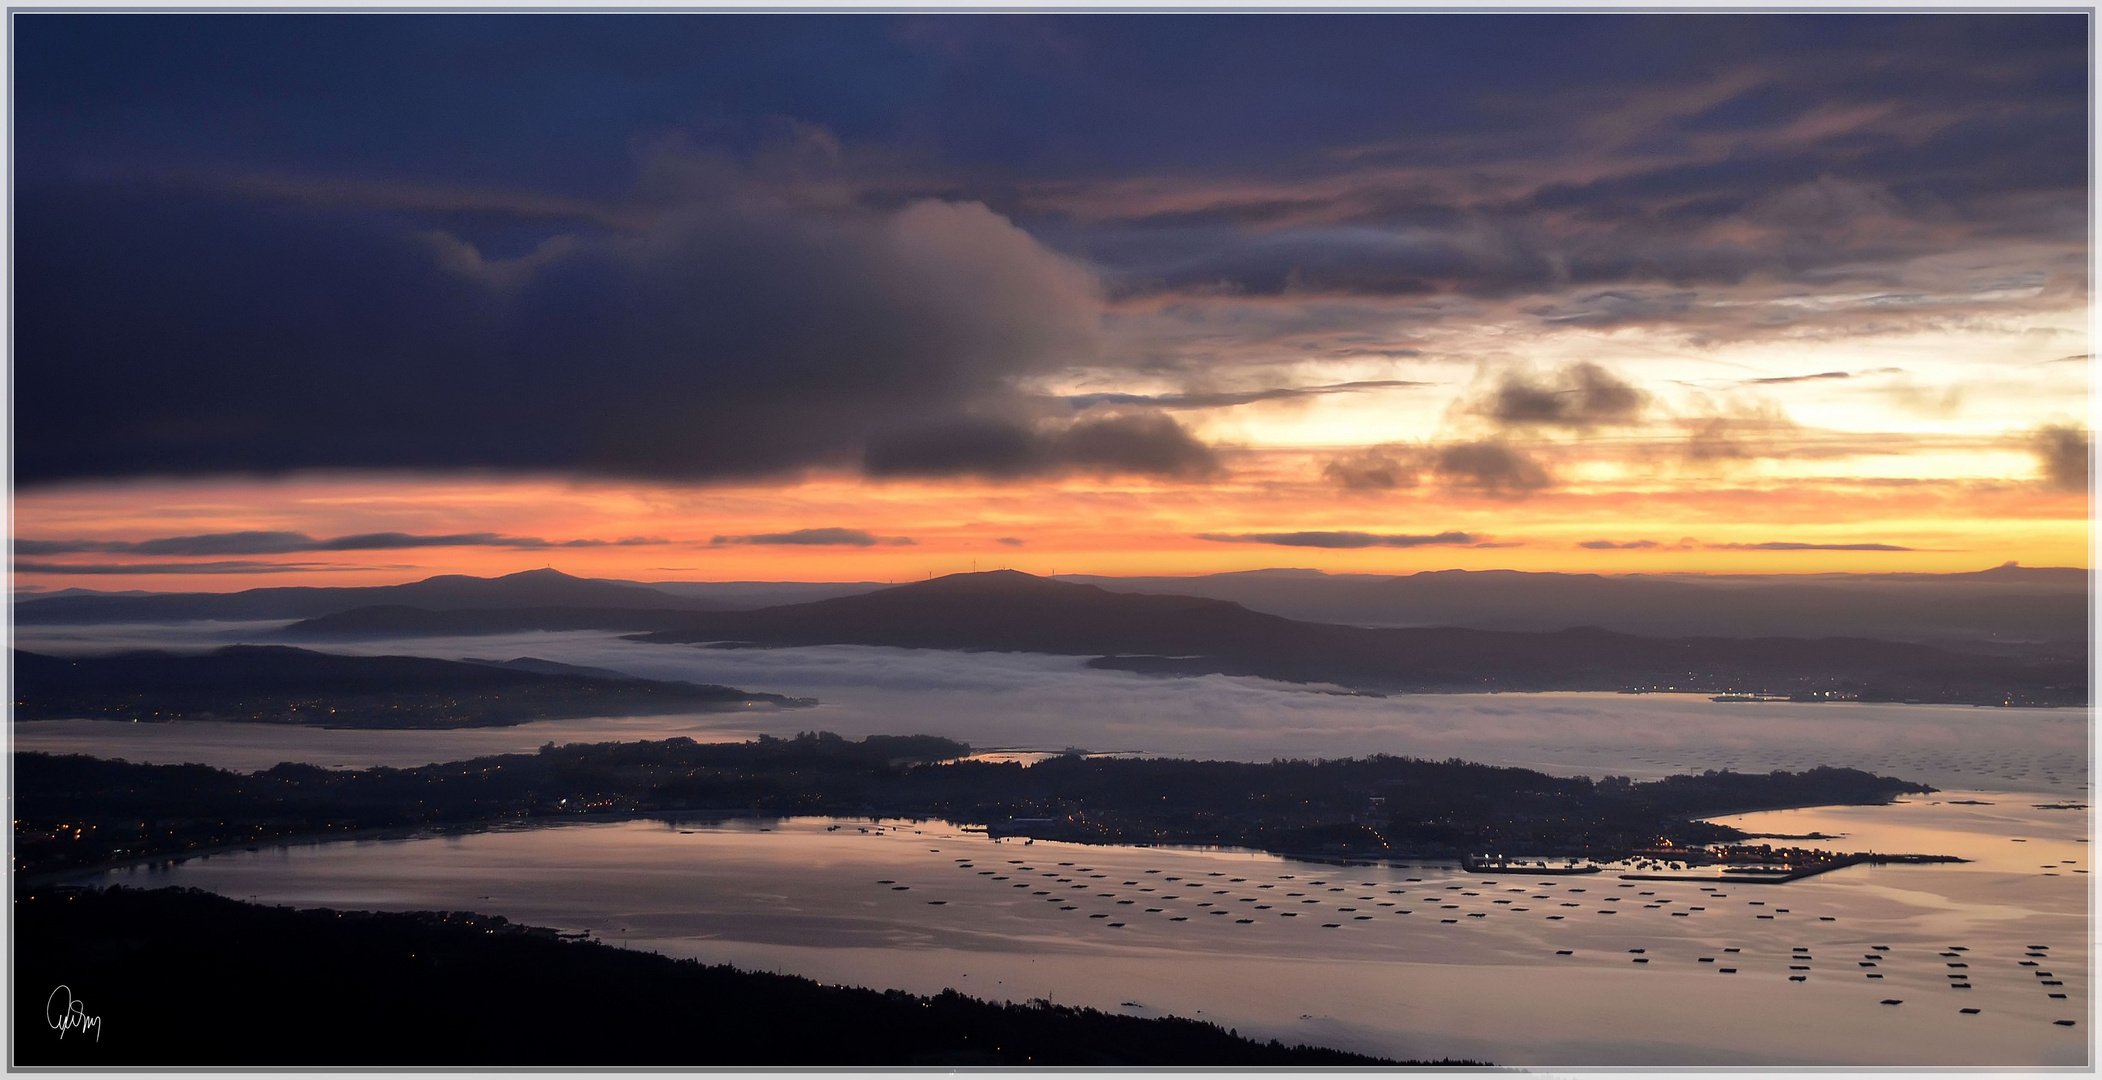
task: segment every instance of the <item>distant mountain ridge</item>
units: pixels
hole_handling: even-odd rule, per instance
[[[1663,636],[1858,636],[1897,640],[2042,642],[2085,640],[2088,614],[2088,572],[2082,569],[2005,567],[1962,574],[1841,574],[1753,576],[1571,574],[1511,571],[1430,571],[1404,576],[1326,574],[1319,571],[1273,570],[1186,577],[1060,577],[1116,591],[1205,596],[1296,619],[1364,626],[1446,626],[1539,632],[1592,624],[1621,632]]]
[[[395,604],[434,610],[554,607],[706,610],[706,602],[677,596],[646,586],[578,578],[548,568],[489,578],[447,574],[401,585],[358,587],[267,587],[231,593],[181,593],[146,595],[78,595],[18,600],[14,608],[17,623],[27,623],[303,619],[361,607]]]
[[[1118,592],[1006,571],[945,577],[860,595],[743,613],[694,613],[689,628],[639,635],[650,642],[745,642],[768,646],[838,644],[1092,655],[1097,666],[1167,674],[1223,673],[1387,691],[1682,689],[1710,692],[1841,694],[1882,699],[2067,704],[2086,701],[2085,663],[2041,662],[1959,653],[1917,644],[1846,638],[1650,638],[1585,627],[1542,633],[1474,630],[1454,627],[1377,629],[1297,621],[1208,598]]]
[[[1998,704],[2078,704],[2087,700],[2085,656],[2008,655],[1838,635],[1745,638],[1714,635],[1644,636],[1586,626],[1543,632],[1444,627],[1374,628],[1290,619],[1222,599],[1122,591],[1006,571],[957,575],[851,595],[748,611],[713,611],[646,607],[488,606],[436,610],[402,604],[365,606],[294,623],[283,634],[294,639],[448,636],[546,630],[626,631],[644,641],[766,647],[850,644],[943,650],[1028,652],[1085,656],[1096,666],[1162,674],[1233,674],[1378,691],[1672,690]],[[587,595],[563,582],[536,583]]]
[[[745,612],[598,611],[523,609],[434,612],[402,607],[362,609],[295,624],[286,633],[305,638],[513,632],[534,629],[640,630],[639,640],[735,647],[854,645],[1088,656],[1095,666],[1162,674],[1236,674],[1384,692],[1677,689],[1719,693],[1772,693],[1981,703],[2070,704],[2086,700],[2086,665],[1959,652],[1927,645],[1856,638],[1644,637],[1589,627],[1537,632],[1436,628],[1368,628],[1286,619],[1221,599],[1115,591],[1008,571],[956,575],[849,596]]]
[[[2066,655],[2085,655],[2089,601],[2085,569],[2004,567],[1964,574],[1839,574],[1750,576],[1561,574],[1511,571],[1432,571],[1402,576],[1338,574],[1280,569],[1184,577],[1067,577],[1054,579],[1122,593],[1187,596],[1235,602],[1251,610],[1303,621],[1370,627],[1453,626],[1481,630],[1544,632],[1587,626],[1646,636],[1788,637],[1845,636],[1928,642],[1986,642],[2017,650],[2054,641]],[[670,629],[669,612],[757,610],[876,592],[887,587],[874,582],[637,582],[579,579],[549,569],[485,579],[451,575],[396,586],[262,588],[230,593],[18,597],[13,610],[18,624],[236,620],[305,620],[386,605],[448,613],[570,609],[595,612],[588,623],[610,630]],[[460,633],[491,632],[467,627],[520,621],[463,614]]]

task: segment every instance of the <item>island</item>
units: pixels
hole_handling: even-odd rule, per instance
[[[1768,847],[1703,815],[1828,803],[1881,803],[1931,787],[1845,768],[1754,774],[1711,771],[1652,780],[1550,776],[1533,770],[1393,756],[1255,763],[1061,754],[1031,764],[975,758],[967,744],[935,735],[844,737],[811,731],[789,738],[575,744],[411,768],[332,769],[289,763],[253,772],[36,753],[15,754],[16,1031],[74,1036],[17,1041],[20,1063],[40,1065],[303,1065],[325,1044],[339,1065],[1058,1065],[1305,1066],[1475,1063],[1384,1062],[1335,1050],[1252,1040],[1210,1024],[1057,1006],[843,987],[613,948],[487,913],[298,911],[185,890],[85,886],[112,865],[171,862],[278,842],[468,831],[508,825],[651,818],[687,823],[796,815],[954,821],[999,837],[1133,845],[1231,845],[1321,862],[1455,861],[1468,868],[1598,874],[1601,861],[1632,860],[1631,876],[1676,873],[1715,863],[1735,881],[1781,880],[1879,856]],[[64,1028],[73,1005],[96,1029]]]
[[[965,743],[929,735],[845,737],[808,731],[794,737],[705,744],[690,739],[565,745],[414,768],[330,769],[289,763],[247,774],[196,765],[143,765],[78,755],[16,754],[16,871],[31,876],[298,837],[614,817],[704,820],[753,815],[943,819],[1001,834],[1097,843],[1232,846],[1316,859],[1512,859],[1602,862],[1671,853],[1674,863],[1701,859],[1704,848],[1752,839],[1705,816],[1799,806],[1883,803],[1928,786],[1840,767],[1760,774],[1712,771],[1638,783],[1623,777],[1558,777],[1527,769],[1384,755],[1316,761],[1241,762],[1061,755],[1032,765],[973,759]]]
[[[142,651],[90,657],[57,657],[19,650],[14,651],[14,715],[17,720],[86,718],[146,722],[210,720],[375,729],[434,729],[516,725],[528,721],[610,715],[639,715],[808,706],[815,701],[716,685],[642,679],[615,672],[524,657],[505,661],[455,661],[409,656],[346,656],[283,646],[234,645],[199,654]]]

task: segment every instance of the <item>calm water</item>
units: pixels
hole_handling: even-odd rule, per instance
[[[938,822],[902,826],[814,819],[717,825],[628,822],[264,849],[103,876],[111,884],[195,886],[270,903],[347,908],[480,910],[665,953],[850,983],[932,992],[948,987],[995,999],[1045,998],[1144,1015],[1197,1015],[1254,1034],[1405,1056],[1471,1056],[1511,1065],[2082,1065],[2088,1061],[2086,814],[2036,808],[2030,797],[1972,793],[1987,806],[1951,804],[1947,795],[1887,807],[1749,814],[1732,822],[1761,831],[1847,833],[1846,847],[1958,854],[1977,861],[1956,867],[1859,867],[1779,887],[1619,881],[1613,876],[1465,875],[1450,867],[1333,867],[1244,852],[994,842]]]
[[[604,633],[544,633],[331,645],[344,651],[506,659],[521,656],[817,698],[817,708],[727,714],[550,721],[513,727],[443,732],[365,732],[227,724],[160,725],[73,721],[16,724],[15,748],[260,769],[288,759],[332,766],[416,765],[491,753],[528,751],[544,743],[689,736],[709,741],[821,728],[847,735],[924,733],[951,736],[981,747],[1096,750],[1244,760],[1390,753],[1527,766],[1561,774],[1653,776],[1715,768],[1757,771],[1843,764],[1954,789],[2022,790],[2085,797],[2090,717],[2086,709],[2013,710],[1946,706],[1763,703],[1723,705],[1695,695],[1481,694],[1355,697],[1251,678],[1162,678],[1087,669],[1079,657],[848,647],[740,650],[635,643]],[[78,652],[149,646],[198,648],[263,637],[272,624],[19,628],[24,648]]]
[[[890,826],[810,820],[713,826],[637,822],[271,848],[104,876],[119,884],[188,884],[265,902],[357,908],[478,910],[673,954],[859,984],[1202,1017],[1257,1035],[1412,1057],[1468,1056],[1510,1065],[2082,1065],[2088,1063],[2088,813],[2039,807],[2088,799],[2089,712],[1890,705],[1721,704],[1688,695],[1537,694],[1352,697],[1246,678],[1159,679],[1086,669],[1076,658],[839,647],[735,651],[647,645],[583,633],[362,643],[341,651],[500,658],[528,656],[822,699],[818,709],[572,720],[453,732],[367,732],[229,724],[26,723],[13,726],[14,747],[256,769],[289,759],[333,766],[412,765],[565,742],[688,736],[708,740],[821,728],[849,735],[926,732],[1011,750],[1067,748],[1251,760],[1389,752],[1600,775],[1852,765],[1949,789],[1889,807],[1789,811],[1728,819],[1754,832],[1844,834],[1836,848],[1962,855],[1964,866],[1859,867],[1783,886],[1623,882],[1611,877],[1464,876],[1451,868],[1334,868],[1243,852],[1000,844],[946,825]],[[24,647],[62,651],[218,645],[268,629],[190,627],[24,628]]]

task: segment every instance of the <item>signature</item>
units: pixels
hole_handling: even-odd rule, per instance
[[[103,1029],[102,1017],[86,1015],[83,1003],[73,997],[68,986],[62,984],[55,988],[47,999],[46,1008],[47,1025],[59,1032],[59,1038],[63,1039],[69,1030],[78,1030],[84,1033],[92,1029],[98,1043]]]

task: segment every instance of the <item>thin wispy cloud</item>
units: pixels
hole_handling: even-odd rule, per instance
[[[613,540],[583,539],[560,541],[486,533],[423,535],[395,532],[367,533],[320,539],[298,532],[276,531],[246,531],[149,539],[142,541],[112,541],[17,539],[13,542],[16,555],[44,556],[87,553],[171,556],[261,555],[321,552],[457,547],[484,547],[528,550],[659,545],[670,542],[660,538],[632,537]]]
[[[1064,400],[1075,408],[1086,409],[1101,406],[1135,406],[1168,409],[1196,409],[1229,407],[1259,402],[1393,389],[1419,388],[1435,385],[1426,381],[1390,380],[1366,380],[1307,387],[1285,387],[1237,392],[1191,392],[1168,394],[1099,393],[1067,396]]]
[[[895,546],[911,546],[916,543],[912,538],[901,536],[881,537],[866,530],[851,528],[827,527],[796,530],[787,532],[740,535],[718,535],[710,542],[715,545],[840,546],[856,547]]]
[[[1704,545],[1707,549],[1718,550],[1778,551],[1842,551],[1865,552],[1910,552],[1918,549],[1903,546],[1881,543],[1818,543],[1770,541],[1755,543],[1712,543]]]
[[[17,560],[13,567],[17,574],[39,574],[97,576],[263,574],[356,571],[395,569],[411,569],[406,567],[353,566],[312,563],[236,560],[184,563],[120,563],[75,564]]]
[[[1407,548],[1430,546],[1480,546],[1486,538],[1476,534],[1459,531],[1450,531],[1434,534],[1379,534],[1351,531],[1301,531],[1303,532],[1228,534],[1206,533],[1198,535],[1198,539],[1214,542],[1264,544],[1293,547],[1340,549],[1356,549],[1380,547]]]
[[[1829,380],[1842,380],[1852,378],[1852,374],[1845,371],[1827,371],[1811,374],[1773,377],[1755,378],[1743,381],[1748,385],[1777,385]]]

